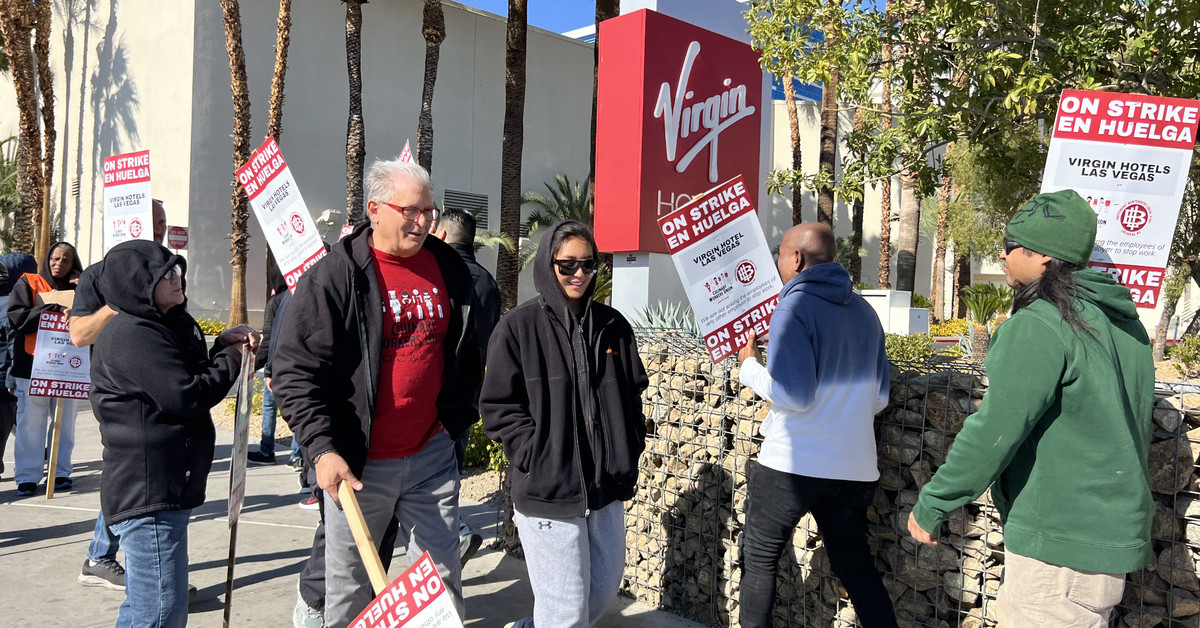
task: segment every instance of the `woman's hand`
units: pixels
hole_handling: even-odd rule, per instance
[[[260,337],[259,333],[247,324],[243,324],[224,330],[218,337],[218,342],[224,345],[247,344],[252,352],[256,352],[259,346]]]

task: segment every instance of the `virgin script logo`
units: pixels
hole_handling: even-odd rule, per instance
[[[677,149],[680,140],[699,133],[704,129],[704,133],[676,163],[675,170],[679,173],[684,172],[703,149],[709,148],[708,180],[712,183],[718,183],[718,139],[721,132],[743,118],[755,114],[756,107],[747,105],[747,87],[744,83],[731,88],[732,81],[729,77],[723,80],[726,90],[702,100],[697,100],[693,91],[687,89],[693,65],[701,50],[699,41],[692,41],[688,47],[677,85],[673,93],[669,82],[662,82],[654,111],[654,118],[663,120],[665,136],[667,162],[675,162]]]

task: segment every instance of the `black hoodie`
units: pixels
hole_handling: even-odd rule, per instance
[[[210,358],[200,329],[182,305],[163,313],[154,303],[154,287],[174,266],[186,271],[185,261],[162,246],[146,240],[133,240],[116,245],[105,257],[99,288],[108,305],[121,312],[104,327],[93,347],[91,366],[91,403],[100,427],[103,445],[104,472],[101,477],[101,507],[109,524],[159,511],[195,508],[204,502],[206,481],[213,460],[215,431],[209,411],[232,387],[241,363],[240,345],[214,347]]]
[[[10,294],[16,283],[24,274],[37,272],[37,263],[33,257],[25,253],[10,253],[0,256],[0,273],[3,277],[0,281],[0,311],[7,312]],[[3,385],[0,389],[0,400],[9,401],[15,400],[14,396],[6,391],[17,386],[8,373],[14,361],[15,335],[6,316],[0,322],[0,381]]]
[[[38,304],[36,296],[26,276],[22,275],[14,284],[9,299],[7,314],[12,329],[15,334],[13,340],[13,361],[10,372],[15,378],[29,379],[32,363],[32,356],[25,348],[25,335],[36,334],[40,315],[44,311],[62,312],[66,308],[57,304]],[[67,290],[74,291],[76,287],[72,281],[78,278],[84,269],[73,245],[59,241],[50,246],[37,274],[56,290]],[[72,265],[66,277],[60,280],[51,276],[49,260],[59,246],[67,246],[72,256]]]
[[[636,491],[639,457],[645,446],[646,426],[641,397],[648,384],[631,326],[617,310],[591,300],[595,285],[594,278],[584,295],[585,311],[578,319],[571,311],[551,266],[551,244],[559,223],[544,235],[534,262],[534,280],[540,296],[523,303],[501,319],[489,343],[486,372],[480,402],[484,426],[488,436],[501,442],[513,468],[512,493],[516,509],[526,516],[563,517],[585,515],[589,509],[599,509],[616,500],[629,500]]]
[[[333,450],[343,457],[355,475],[360,475],[367,458],[379,380],[383,335],[383,303],[370,249],[371,226],[366,222],[333,246],[329,254],[302,276],[288,308],[286,323],[276,331],[274,343],[277,348],[272,363],[272,386],[278,404],[309,459]],[[471,278],[468,269],[456,253],[442,241],[430,235],[422,245],[435,257],[447,290],[451,308],[450,324],[443,342],[445,356],[441,390],[437,392],[438,420],[453,439],[478,419],[477,401],[481,370],[474,320]]]

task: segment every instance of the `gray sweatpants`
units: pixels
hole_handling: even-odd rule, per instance
[[[586,516],[562,519],[528,517],[517,511],[513,517],[519,530],[531,587],[535,597],[533,617],[524,619],[516,625],[521,628],[586,628],[595,623],[616,596],[621,581],[625,559],[624,508],[622,502],[614,502]]]
[[[447,590],[451,595],[460,618],[465,617],[459,557],[458,506],[459,478],[452,440],[444,431],[439,431],[421,451],[409,457],[391,460],[368,460],[360,477],[364,488],[356,496],[372,538],[379,542],[394,512],[402,530],[411,532],[410,561],[416,559],[424,551],[428,551]],[[358,552],[345,515],[325,493],[326,557],[325,581],[326,585],[325,626],[341,628],[349,624],[374,598],[364,564]]]

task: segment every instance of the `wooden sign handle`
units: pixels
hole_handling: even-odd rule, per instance
[[[374,590],[376,595],[382,592],[389,584],[386,572],[379,557],[376,544],[373,540],[357,501],[354,490],[344,481],[339,483],[338,492],[340,502],[356,542],[357,547],[368,572]]]

